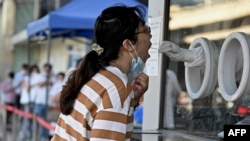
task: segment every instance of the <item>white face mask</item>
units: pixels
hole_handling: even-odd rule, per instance
[[[134,50],[136,54],[137,58],[136,60],[131,53],[130,55],[131,55],[133,59],[132,60],[130,71],[131,72],[133,77],[135,78],[139,73],[143,72],[145,65],[145,64],[142,60],[138,55],[137,52],[131,42],[130,43]]]

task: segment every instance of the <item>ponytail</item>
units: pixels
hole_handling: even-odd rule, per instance
[[[72,72],[69,77],[67,81],[65,86],[63,87],[60,98],[60,109],[63,114],[68,115],[70,114],[73,108],[74,103],[83,85],[87,83],[99,70],[104,68],[107,65],[101,65],[99,62],[99,58],[98,54],[95,51],[91,51],[84,57],[82,61],[77,68],[77,69]]]

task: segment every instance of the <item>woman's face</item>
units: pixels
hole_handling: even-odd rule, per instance
[[[144,25],[141,23],[140,23],[138,28],[135,34],[136,34],[137,37],[137,41],[135,45],[135,48],[139,57],[141,57],[141,58],[145,63],[146,61],[149,57],[150,57],[148,51],[152,44],[150,40],[152,36],[151,33],[150,27],[146,25]]]

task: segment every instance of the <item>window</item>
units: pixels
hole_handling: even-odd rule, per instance
[[[170,8],[170,20],[169,22],[170,40],[183,48],[188,49],[191,43],[198,37],[204,37],[215,44],[217,48],[216,48],[220,53],[223,43],[228,35],[234,32],[245,32],[249,37],[250,31],[250,14],[247,9],[249,2],[236,0],[235,1],[227,0],[212,0],[208,1],[204,0],[189,0],[185,1],[181,0],[172,0]],[[232,102],[225,100],[222,95],[218,83],[211,94],[203,98],[196,99],[192,99],[189,95],[187,91],[185,79],[185,67],[183,62],[178,62],[170,61],[169,68],[175,70],[183,92],[178,95],[176,99],[176,103],[174,112],[175,126],[174,130],[186,133],[209,138],[214,139],[218,139],[218,135],[223,129],[224,124],[234,124],[242,120],[246,117],[250,104],[250,93],[244,93],[243,96]],[[237,88],[242,78],[242,66],[237,66],[238,64],[235,65],[235,84],[231,84]],[[203,81],[204,73],[201,72],[201,81]],[[243,60],[241,55],[237,55],[239,60]],[[241,50],[239,45],[239,50]]]

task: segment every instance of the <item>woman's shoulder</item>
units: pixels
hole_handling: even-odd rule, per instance
[[[105,76],[106,78],[112,80],[110,81],[123,82],[125,86],[128,82],[128,76],[116,67],[110,66],[108,67],[107,67],[103,70],[99,71],[99,74]]]

